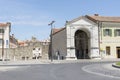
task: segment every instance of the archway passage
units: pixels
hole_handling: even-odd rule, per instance
[[[75,36],[75,51],[77,59],[88,59],[89,58],[88,53],[88,38],[87,33],[81,30],[77,30],[79,31],[76,31]]]
[[[115,48],[117,49],[117,58],[120,58],[120,47]]]

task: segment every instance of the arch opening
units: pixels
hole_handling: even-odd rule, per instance
[[[88,55],[89,51],[88,53],[89,49],[89,41],[88,36],[86,32],[82,30],[77,30],[75,33],[75,54],[77,59],[89,59],[89,53]]]

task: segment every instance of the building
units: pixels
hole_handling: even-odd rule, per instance
[[[10,48],[17,48],[18,46],[18,41],[14,36],[14,34],[12,34],[12,37],[10,34]]]
[[[9,43],[10,35],[11,27],[11,23],[0,23],[0,48],[2,48],[2,44],[5,44],[3,45],[4,47],[5,48],[9,48]],[[4,41],[3,42],[3,40],[4,40]]]
[[[120,58],[120,17],[114,17],[104,16],[100,16],[97,14],[96,14],[92,16],[91,15],[87,15],[79,17],[70,21],[66,21],[65,27],[64,27],[60,29],[53,29],[52,32],[52,53],[53,51],[52,56],[54,58],[58,56],[58,51],[61,58],[70,59],[84,59],[101,58]]]
[[[10,35],[11,27],[11,23],[7,22],[8,23],[0,23],[0,51],[1,55],[0,53],[0,59],[3,59],[4,60],[6,54],[4,53],[6,53],[4,49],[5,49],[9,48],[10,44]]]

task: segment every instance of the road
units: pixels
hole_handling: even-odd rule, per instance
[[[40,64],[30,65],[16,66],[19,67],[13,70],[4,71],[0,71],[0,80],[120,80],[120,78],[114,78],[106,76],[94,74],[87,72],[83,70],[84,67],[90,65],[90,66],[92,65],[96,66],[94,65],[99,64],[99,66],[104,64],[108,64],[108,62],[103,62],[105,63],[99,62],[80,62],[75,63],[71,63],[57,64],[52,64],[54,63],[48,64]],[[96,72],[99,72],[99,68],[98,71]]]

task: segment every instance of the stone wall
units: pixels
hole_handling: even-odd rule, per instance
[[[52,43],[53,55],[52,55],[54,58],[60,56],[60,57],[64,57],[65,58],[67,54],[67,50],[66,49],[67,45],[66,40],[66,29],[63,30],[58,33],[53,35],[52,38]],[[59,51],[59,56],[58,54]]]
[[[4,49],[4,57],[11,60],[23,60],[28,59],[29,60],[33,58],[33,48],[37,48],[35,47],[39,48],[38,47],[42,49],[42,57],[38,59],[48,59],[48,55],[49,43],[44,43],[46,42],[42,43],[44,42],[33,42],[31,43],[27,46],[15,48]],[[0,49],[0,57],[2,60],[2,49]]]

